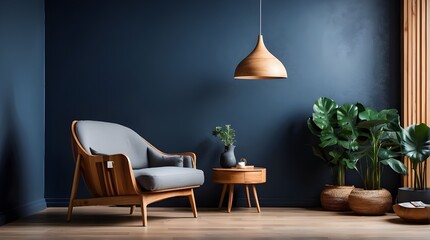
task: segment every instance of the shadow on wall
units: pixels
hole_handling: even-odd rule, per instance
[[[0,200],[0,225],[1,225],[14,220],[25,214],[21,212],[22,208],[18,207],[23,203],[19,201],[26,198],[23,195],[22,176],[20,169],[22,169],[21,163],[23,162],[22,156],[20,152],[18,134],[16,134],[17,130],[14,117],[17,114],[12,110],[13,103],[7,100],[6,99],[5,103],[1,126],[0,135],[1,133],[0,146],[0,191],[1,195]]]
[[[301,111],[290,114],[295,118],[284,119],[283,124],[278,125],[283,128],[278,129],[279,133],[279,138],[275,141],[279,144],[267,147],[271,150],[266,154],[273,154],[281,159],[268,162],[268,166],[273,172],[277,170],[277,174],[268,175],[268,179],[275,188],[270,189],[282,189],[278,196],[274,195],[272,206],[314,207],[319,205],[319,195],[325,181],[330,181],[330,177],[329,168],[326,168],[323,163],[314,157],[312,151],[312,136],[308,131],[306,122],[307,118],[307,113]],[[288,191],[283,190],[288,188]]]
[[[204,199],[202,207],[213,207],[218,205],[219,200],[222,189],[222,185],[218,184],[214,184],[212,181],[212,168],[220,167],[219,162],[220,155],[222,152],[222,146],[220,149],[220,145],[216,144],[208,137],[202,140],[198,145],[196,149],[196,153],[199,158],[200,155],[200,161],[197,162],[197,167],[205,170],[205,181],[204,185],[200,187],[200,189],[196,190],[196,199]],[[237,197],[232,200],[234,201],[233,205],[237,205],[236,204]],[[209,161],[214,159],[216,161]]]

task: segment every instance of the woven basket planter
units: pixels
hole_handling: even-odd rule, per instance
[[[325,186],[320,195],[320,199],[322,207],[326,210],[333,211],[346,211],[350,210],[348,203],[348,199],[351,192],[354,188],[354,186],[343,186],[325,185]]]
[[[348,201],[351,210],[360,215],[384,215],[391,207],[392,201],[392,197],[390,192],[385,189],[375,190],[365,190],[361,188],[356,188],[350,193]]]

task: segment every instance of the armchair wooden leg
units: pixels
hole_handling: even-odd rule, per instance
[[[135,209],[135,205],[132,205],[130,208],[130,215],[133,214],[133,213]]]
[[[76,161],[76,165],[75,167],[73,181],[72,186],[71,193],[68,210],[67,216],[67,220],[68,222],[71,221],[71,217],[73,209],[73,205],[79,182],[80,174],[80,161],[81,157],[79,154]]]
[[[194,217],[196,218],[198,217],[196,205],[194,196],[193,189],[190,189],[191,194],[188,196],[189,200],[192,210]]]
[[[147,225],[147,204],[143,196],[142,198],[141,203],[141,207],[142,223],[145,228]]]
[[[70,222],[71,220],[71,216],[73,209],[73,202],[71,199],[69,205],[68,209],[67,218],[67,222]]]

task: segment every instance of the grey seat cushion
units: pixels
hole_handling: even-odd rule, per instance
[[[157,167],[153,168],[149,168],[137,169],[133,170],[137,182],[143,191],[155,191],[176,188],[192,186],[198,186],[204,184],[204,174],[202,170],[192,168],[172,167]]]

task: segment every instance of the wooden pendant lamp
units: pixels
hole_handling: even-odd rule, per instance
[[[260,1],[260,33],[258,36],[258,41],[256,46],[254,50],[244,59],[240,62],[236,68],[234,76],[235,79],[247,79],[251,80],[266,79],[283,79],[287,78],[287,72],[283,64],[273,55],[267,49],[264,44],[263,37],[261,34],[261,0]]]

